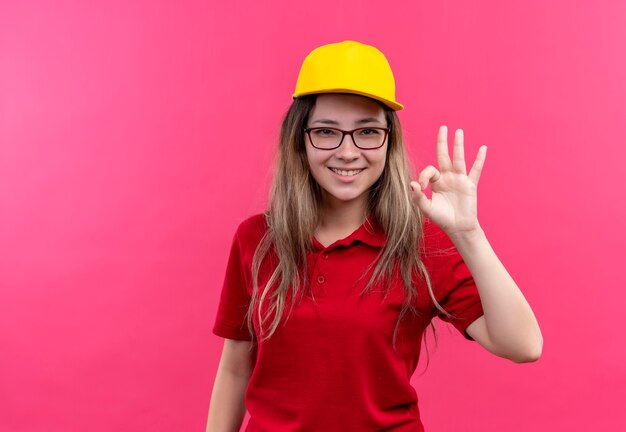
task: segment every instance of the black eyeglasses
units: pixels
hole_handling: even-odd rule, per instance
[[[338,148],[342,143],[345,135],[350,135],[356,147],[366,150],[375,149],[382,147],[390,131],[390,128],[372,127],[368,127],[360,128],[349,131],[345,131],[340,129],[328,127],[316,127],[312,128],[304,128],[304,132],[307,134],[312,145],[317,149],[330,150]]]

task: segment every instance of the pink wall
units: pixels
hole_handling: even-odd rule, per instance
[[[554,431],[615,430],[626,427],[623,402],[626,398],[623,265],[626,215],[622,183],[626,153],[626,63],[624,53],[626,2],[429,2],[320,1],[316,2],[76,1],[2,1],[0,7],[0,431],[202,431],[223,340],[210,334],[234,227],[246,216],[264,209],[274,146],[281,115],[287,108],[301,61],[309,50],[324,43],[352,39],[375,45],[385,52],[395,71],[405,133],[417,167],[435,162],[435,138],[438,125],[465,129],[466,153],[472,161],[480,144],[488,144],[489,151],[479,190],[479,218],[494,248],[530,302],[540,322],[546,342],[538,363],[518,365],[496,357],[441,326],[443,339],[425,376],[422,363],[414,378],[427,431]]]

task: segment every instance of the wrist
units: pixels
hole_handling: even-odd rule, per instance
[[[482,241],[486,239],[486,235],[484,231],[480,225],[477,225],[477,227],[469,230],[457,231],[458,232],[449,233],[448,235],[451,240],[455,245],[476,243]]]

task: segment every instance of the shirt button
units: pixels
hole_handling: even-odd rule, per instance
[[[323,253],[322,256],[323,259],[328,259],[328,253]]]
[[[325,281],[325,280],[324,276],[320,275],[321,276],[318,276],[317,280],[319,284],[323,284]]]

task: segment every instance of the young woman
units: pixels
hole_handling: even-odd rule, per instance
[[[467,340],[474,340],[494,354],[520,363],[538,360],[543,344],[540,329],[528,303],[491,248],[477,218],[477,187],[487,148],[482,146],[468,175],[466,170],[462,130],[455,132],[453,159],[449,157],[446,126],[440,127],[437,144],[438,168],[428,165],[413,182],[396,111],[404,107],[395,100],[395,81],[387,60],[377,48],[351,41],[321,46],[307,56],[300,71],[293,102],[284,119],[281,130],[276,170],[267,211],[242,221],[234,235],[213,333],[226,339],[212,394],[207,431],[239,431],[247,407],[251,417],[246,431],[422,431],[416,393],[409,382],[418,362],[422,339],[435,316],[453,324]],[[431,200],[423,191],[431,185]]]

